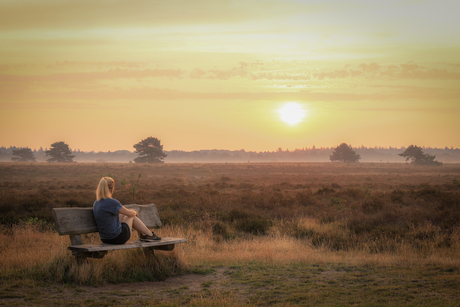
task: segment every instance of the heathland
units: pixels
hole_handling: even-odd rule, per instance
[[[322,163],[161,164],[153,165],[86,163],[58,164],[33,163],[0,163],[0,243],[1,273],[0,305],[49,305],[65,303],[76,306],[109,305],[218,306],[283,305],[423,305],[457,306],[460,283],[460,164],[450,164],[434,167],[426,167],[400,163],[358,163],[354,164]],[[51,207],[90,207],[94,201],[95,188],[101,176],[111,176],[116,180],[115,197],[123,203],[156,204],[164,226],[154,231],[161,236],[186,237],[189,243],[177,246],[173,252],[158,252],[149,256],[136,251],[114,252],[102,259],[90,259],[87,264],[78,267],[66,248],[70,243],[67,237],[59,237],[54,228]],[[97,235],[87,235],[83,240],[98,242]]]

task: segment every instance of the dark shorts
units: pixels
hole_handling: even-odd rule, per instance
[[[131,236],[131,232],[128,224],[124,223],[121,223],[122,228],[122,232],[116,237],[112,239],[101,239],[102,242],[108,244],[124,244],[129,240]]]

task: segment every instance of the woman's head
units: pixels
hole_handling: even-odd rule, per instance
[[[96,198],[99,202],[100,199],[111,198],[115,185],[115,184],[114,180],[110,177],[103,177],[100,181],[97,188],[96,193]]]

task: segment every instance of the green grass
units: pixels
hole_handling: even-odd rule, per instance
[[[238,289],[254,305],[276,305],[283,304],[322,306],[423,306],[458,306],[458,289],[460,289],[460,271],[456,268],[425,267],[421,268],[396,267],[346,266],[328,265],[324,267],[313,266],[305,264],[285,266],[262,266],[254,264],[236,269],[230,269],[225,272],[231,279],[232,287]]]
[[[254,262],[242,266],[221,268],[222,276],[199,283],[198,290],[183,286],[176,288],[157,289],[154,282],[148,290],[137,290],[126,284],[126,290],[115,290],[99,291],[94,287],[71,286],[58,284],[28,283],[27,282],[11,285],[4,283],[0,286],[0,306],[20,306],[24,305],[45,306],[56,306],[62,304],[69,306],[202,306],[380,306],[459,306],[458,293],[460,286],[460,270],[455,267],[425,266],[356,266],[332,264],[318,265],[294,263],[282,266],[264,265]],[[208,278],[216,275],[209,270]]]

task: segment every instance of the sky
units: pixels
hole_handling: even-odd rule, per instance
[[[394,146],[460,147],[460,1],[388,0],[384,1],[346,0],[220,0],[168,1],[146,0],[65,0],[0,0],[0,146],[47,148],[56,141],[65,141],[73,150],[92,151],[133,150],[134,144],[150,136],[160,139],[166,150],[182,150],[219,149],[257,151],[319,147],[335,147],[344,142],[355,147]]]

